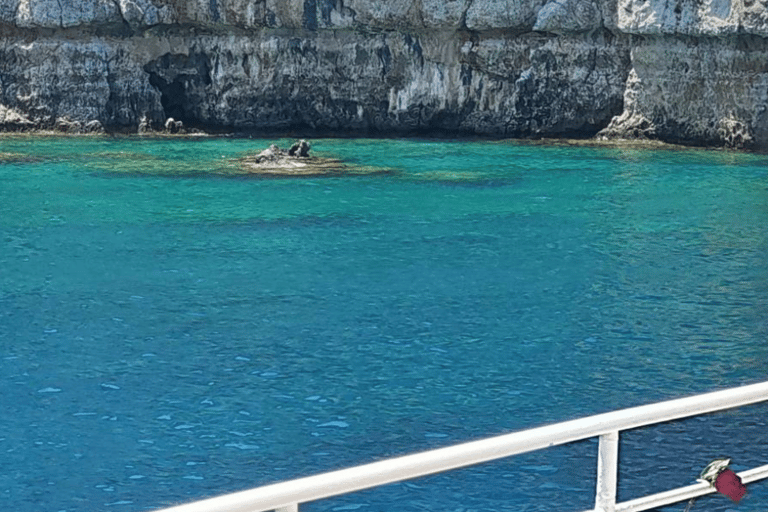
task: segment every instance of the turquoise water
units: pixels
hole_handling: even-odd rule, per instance
[[[322,471],[640,404],[766,380],[768,353],[768,156],[697,150],[597,148],[482,141],[386,140],[314,140],[314,152],[387,171],[350,177],[262,178],[233,174],[233,159],[264,148],[273,141],[245,139],[19,138],[0,139],[0,473],[0,508],[16,511],[146,510]],[[303,506],[309,511],[579,511],[593,505],[596,442],[588,441]],[[767,406],[752,407],[625,433],[621,443],[620,501],[690,483],[713,457],[729,455],[738,470],[768,463]],[[738,511],[763,511],[768,500],[768,483],[754,483]],[[702,498],[691,510],[737,510],[725,497]]]

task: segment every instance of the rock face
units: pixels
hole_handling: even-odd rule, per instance
[[[760,0],[407,0],[0,0],[0,130],[44,128],[74,131],[124,130],[141,132],[186,127],[245,130],[290,130],[405,133],[441,131],[457,133],[531,137],[560,136],[648,137],[675,142],[737,146],[768,146],[768,7]]]

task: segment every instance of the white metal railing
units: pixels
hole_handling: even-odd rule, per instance
[[[273,510],[280,512],[298,512],[299,504],[401,481],[599,436],[596,497],[594,512],[639,512],[715,492],[709,484],[701,483],[616,504],[619,432],[640,427],[752,404],[768,400],[768,382],[764,382],[705,394],[611,412],[451,446],[274,484],[164,509],[157,512],[259,512]],[[739,474],[745,484],[768,478],[768,464]]]

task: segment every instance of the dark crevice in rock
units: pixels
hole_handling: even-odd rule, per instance
[[[391,67],[392,59],[392,55],[390,50],[388,46],[384,45],[376,50],[376,54],[381,64],[382,69],[381,73],[382,77],[387,75]]]
[[[211,20],[215,23],[219,22],[220,18],[218,4],[217,0],[209,0],[209,7],[211,18]]]
[[[316,31],[318,27],[317,12],[317,0],[304,0],[303,19],[302,21],[303,27],[309,30]]]
[[[424,66],[425,60],[423,54],[423,49],[420,43],[418,36],[413,37],[409,34],[405,33],[403,37],[405,43],[411,50],[413,54],[416,58],[420,64],[420,68]]]
[[[345,11],[342,3],[335,0],[304,0],[303,5],[302,27],[311,31],[317,31],[321,24],[326,27],[332,25],[331,15],[332,11],[337,10],[341,13]],[[319,18],[318,16],[319,9]]]
[[[338,3],[334,0],[321,0],[320,10],[322,19],[325,24],[329,26],[332,24],[331,17],[331,13],[333,10],[338,8],[339,13],[343,11],[343,7],[342,2],[338,2]]]

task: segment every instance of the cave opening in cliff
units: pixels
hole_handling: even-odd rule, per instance
[[[198,54],[184,55],[166,54],[160,58],[145,65],[144,69],[149,75],[149,82],[160,94],[160,101],[166,118],[172,118],[187,125],[194,126],[203,124],[196,107],[206,95],[206,90],[210,83],[210,68],[207,56]]]
[[[177,80],[169,83],[154,75],[150,75],[150,84],[157,88],[161,94],[161,102],[166,118],[171,118],[181,121],[189,125],[192,120],[187,108],[187,100],[185,92],[184,84]]]

